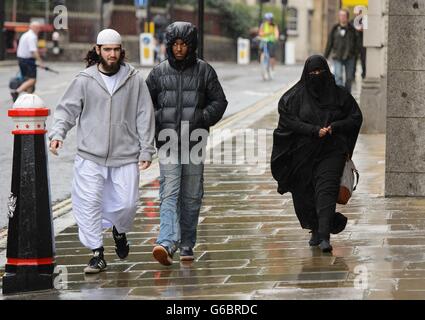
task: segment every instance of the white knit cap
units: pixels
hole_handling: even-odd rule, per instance
[[[121,45],[122,43],[120,34],[116,31],[112,29],[105,29],[98,33],[96,45],[110,45],[112,44],[117,45]]]

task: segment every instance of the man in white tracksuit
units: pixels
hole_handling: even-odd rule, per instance
[[[145,81],[140,73],[130,65],[124,62],[125,52],[121,46],[121,36],[115,30],[105,29],[98,34],[96,46],[86,55],[87,68],[78,74],[66,91],[56,109],[52,128],[49,135],[50,141],[50,149],[55,155],[62,144],[68,131],[75,125],[78,117],[77,132],[78,151],[75,159],[72,189],[72,198],[73,212],[79,228],[79,237],[84,246],[92,250],[93,256],[84,270],[87,273],[96,273],[106,269],[104,254],[102,230],[104,226],[102,222],[109,222],[113,227],[112,232],[115,243],[115,250],[120,259],[125,259],[130,251],[125,232],[129,232],[133,224],[138,198],[139,168],[143,170],[149,168],[155,149],[153,145],[155,130],[155,121],[151,97]]]

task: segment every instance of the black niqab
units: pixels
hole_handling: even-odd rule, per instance
[[[304,82],[310,97],[312,101],[316,107],[330,107],[334,106],[338,103],[337,98],[337,88],[335,80],[333,76],[330,71],[327,61],[323,57],[318,55],[311,56],[306,62],[303,73]],[[320,74],[310,74],[314,71],[320,71]]]

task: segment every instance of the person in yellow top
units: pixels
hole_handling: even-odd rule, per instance
[[[268,51],[270,56],[270,62],[273,71],[276,64],[275,53],[276,55],[276,48],[277,42],[279,38],[279,31],[278,26],[274,23],[273,18],[273,13],[269,12],[264,15],[264,21],[261,25],[259,31],[259,35],[262,40],[267,44]]]

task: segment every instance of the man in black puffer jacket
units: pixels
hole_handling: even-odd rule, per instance
[[[160,166],[160,231],[153,252],[155,259],[163,265],[172,265],[174,252],[180,248],[180,260],[189,261],[194,259],[193,249],[195,245],[198,220],[203,194],[203,174],[204,166],[203,162],[195,161],[191,151],[199,140],[191,141],[194,134],[196,138],[208,136],[209,127],[214,125],[222,118],[227,106],[227,101],[214,69],[206,62],[196,58],[197,40],[197,30],[191,23],[183,22],[175,22],[166,29],[167,59],[153,69],[146,80],[154,104],[156,123],[156,133],[155,138],[158,151]],[[178,151],[178,156],[172,155],[173,151]]]

